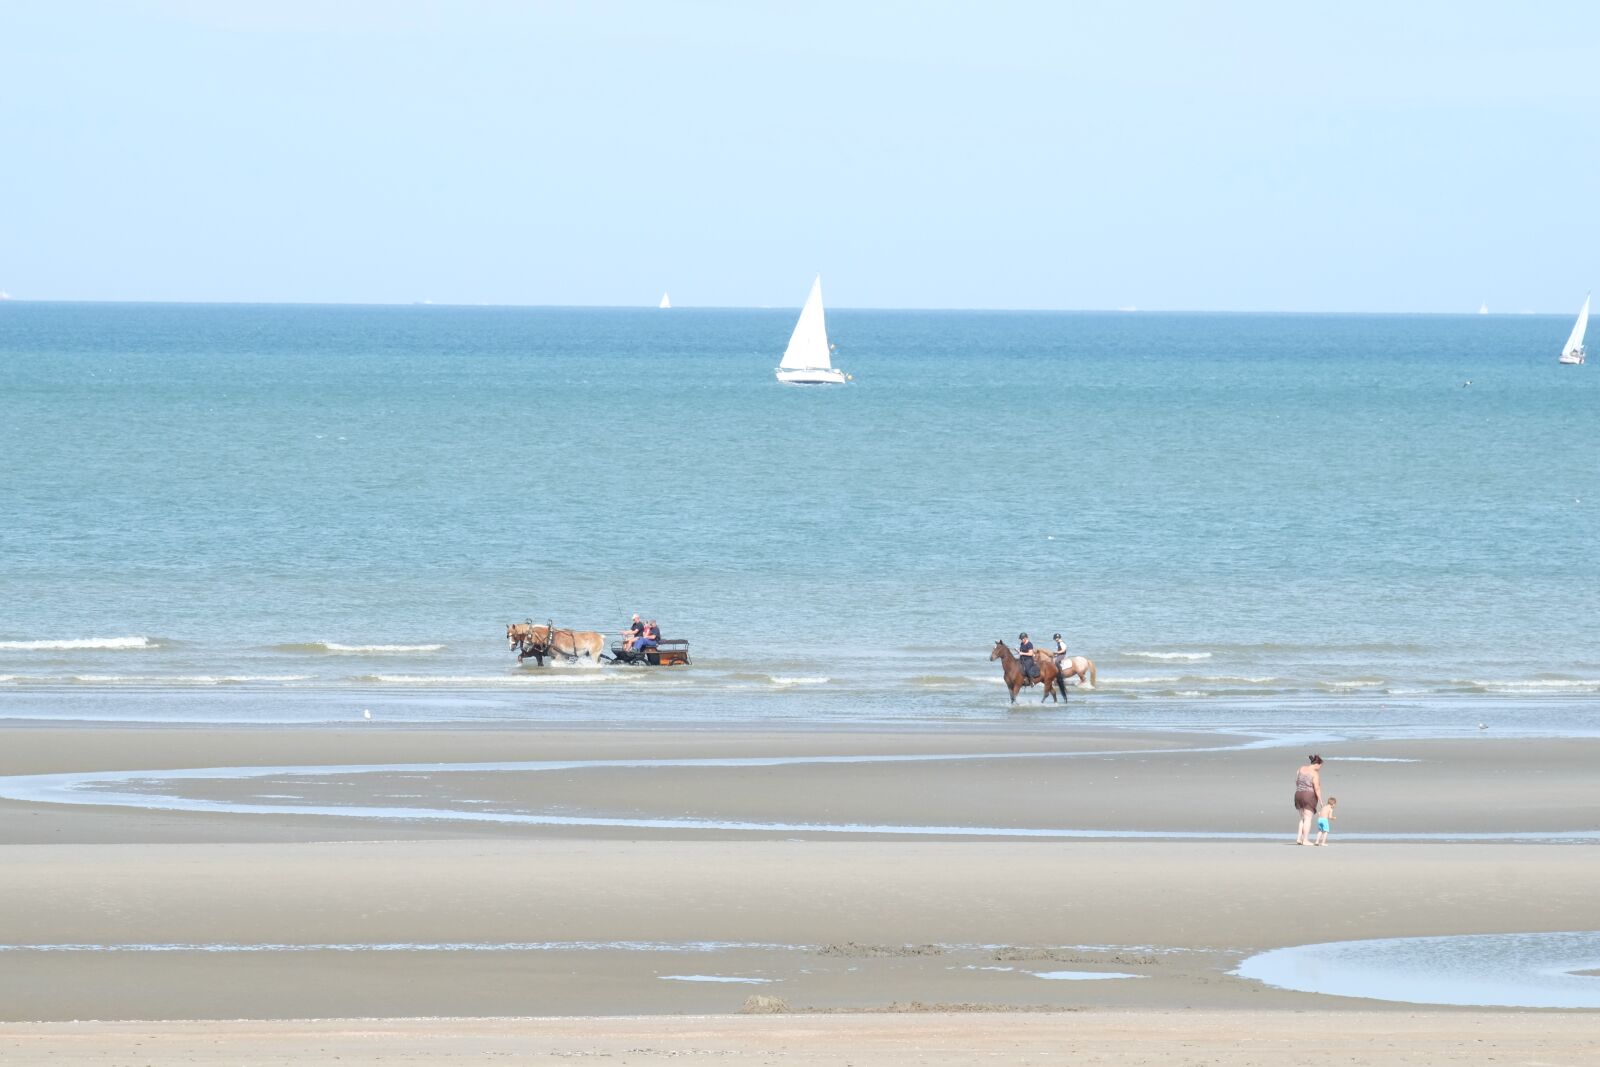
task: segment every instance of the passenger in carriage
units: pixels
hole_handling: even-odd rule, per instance
[[[628,630],[624,632],[624,650],[633,651],[636,644],[645,632],[645,628],[638,613],[632,615],[631,625]]]
[[[639,637],[636,641],[633,651],[643,653],[657,649],[660,641],[660,631],[654,619],[650,620],[644,627]]]

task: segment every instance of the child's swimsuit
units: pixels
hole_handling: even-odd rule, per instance
[[[1324,833],[1330,832],[1330,827],[1329,820],[1325,818],[1319,818],[1317,821],[1317,830]]]

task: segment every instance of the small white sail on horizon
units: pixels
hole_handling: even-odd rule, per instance
[[[1485,315],[1489,314],[1489,311],[1486,302],[1481,302],[1477,314],[1481,315]]]
[[[669,309],[672,307],[668,293],[664,292],[658,305],[659,309]]]
[[[795,326],[776,373],[778,382],[793,384],[843,384],[849,377],[831,365],[831,347],[828,342],[821,293],[820,274],[818,274]]]
[[[1558,363],[1572,365],[1584,364],[1586,360],[1586,353],[1584,342],[1589,315],[1591,294],[1587,294],[1572,331],[1563,347]]]

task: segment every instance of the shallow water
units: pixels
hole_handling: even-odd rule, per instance
[[[1287,947],[1245,959],[1235,973],[1280,988],[1333,995],[1425,1004],[1538,1008],[1600,1008],[1600,981],[1591,972],[1600,967],[1600,931],[1380,939]]]
[[[1187,829],[1108,829],[1066,825],[988,825],[965,823],[893,823],[693,817],[682,814],[668,793],[657,809],[622,815],[583,810],[567,799],[555,809],[533,808],[469,794],[457,786],[438,796],[360,791],[357,799],[327,799],[326,787],[342,787],[355,777],[387,775],[390,779],[443,781],[456,774],[534,774],[609,769],[702,771],[715,768],[773,768],[798,765],[926,764],[969,761],[1101,759],[1119,755],[1149,755],[1163,750],[1142,747],[1136,752],[1094,751],[688,758],[682,759],[608,759],[510,762],[233,767],[76,772],[0,777],[0,798],[30,803],[80,804],[153,810],[512,825],[781,834],[1067,840],[1212,840],[1283,841],[1283,833]],[[1600,830],[1585,827],[1560,830],[1518,830],[1465,832],[1397,831],[1341,833],[1339,838],[1349,841],[1583,843],[1600,841]],[[242,793],[234,800],[205,795],[217,782],[232,782],[270,780],[275,788],[298,787],[297,793]],[[1247,748],[1263,742],[1248,741],[1229,746],[1180,748],[1167,751],[1197,753]],[[413,804],[375,803],[410,798]]]

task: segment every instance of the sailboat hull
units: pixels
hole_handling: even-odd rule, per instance
[[[1581,365],[1586,362],[1585,353],[1581,351],[1564,353],[1559,358],[1558,363],[1565,365]]]
[[[780,369],[776,371],[777,379],[780,383],[801,385],[810,384],[844,384],[847,380],[843,371],[833,368],[809,369]]]

